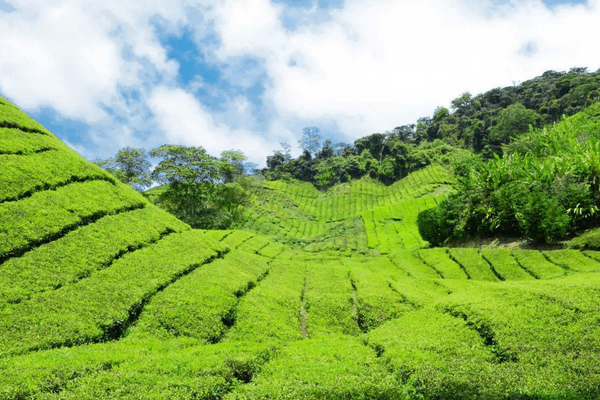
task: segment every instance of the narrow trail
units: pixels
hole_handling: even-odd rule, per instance
[[[306,266],[306,273],[304,285],[301,295],[301,305],[299,313],[300,319],[300,328],[303,339],[308,339],[308,308],[307,304],[306,293],[310,280],[310,276],[308,272],[308,268]]]

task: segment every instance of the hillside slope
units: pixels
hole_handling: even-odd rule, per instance
[[[268,398],[313,399],[592,399],[600,397],[600,295],[600,252],[567,250],[547,251],[490,249],[424,249],[415,227],[416,211],[434,205],[453,181],[441,167],[428,167],[388,187],[366,180],[337,186],[324,193],[297,182],[266,182],[256,191],[244,223],[247,230],[194,231],[80,157],[10,103],[0,100],[0,399],[112,399],[116,398],[245,399]]]

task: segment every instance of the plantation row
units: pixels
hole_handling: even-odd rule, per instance
[[[295,211],[303,215],[309,216],[319,221],[337,221],[350,218],[362,212],[376,208],[394,204],[405,199],[420,197],[431,193],[441,186],[451,183],[451,178],[446,170],[439,166],[431,166],[414,173],[402,180],[388,187],[367,178],[338,185],[326,192],[318,192],[313,188],[308,189],[306,184],[290,184],[277,181],[263,184],[270,190],[259,190],[254,201],[256,206],[265,207],[268,211],[281,218]],[[317,192],[316,196],[308,196],[304,194],[309,190]]]
[[[70,231],[107,215],[144,207],[148,203],[142,196],[121,184],[115,184],[101,180],[78,183],[73,183],[54,190],[38,192],[29,197],[19,201],[0,203],[0,263],[12,256],[21,254],[41,244],[46,243],[63,236]]]
[[[39,294],[34,299],[7,305],[0,311],[0,355],[15,354],[33,350],[119,338],[130,323],[134,321],[146,301],[171,282],[217,257],[221,257],[228,248],[209,239],[202,232],[188,231],[178,234],[171,234],[153,245],[128,254],[117,260],[108,267],[74,283],[55,290]]]
[[[367,253],[373,251],[385,254],[406,249],[413,250],[421,247],[424,243],[417,231],[416,218],[420,211],[435,206],[440,196],[431,196],[434,192],[443,193],[445,187],[451,180],[444,168],[431,165],[388,187],[368,179],[338,185],[323,194],[308,183],[288,183],[280,181],[265,182],[265,189],[256,190],[252,199],[252,206],[245,210],[243,228],[272,238],[280,242],[311,252],[333,251]]]
[[[34,353],[0,360],[0,397],[9,398],[53,391],[67,398],[106,398],[117,395],[128,398],[155,392],[171,398],[256,398],[260,397],[347,398],[355,397],[400,398],[408,392],[425,396],[453,398],[498,398],[535,395],[553,395],[563,398],[592,398],[597,388],[599,333],[596,315],[600,309],[593,295],[600,275],[584,273],[547,281],[493,283],[484,281],[446,280],[441,284],[431,280],[413,278],[390,261],[352,257],[343,260],[318,263],[271,261],[238,250],[192,271],[151,298],[127,337],[119,342]],[[551,339],[559,337],[571,344],[571,348]],[[191,232],[180,237],[190,242]],[[14,349],[26,346],[15,341]],[[219,344],[196,346],[206,342]]]
[[[18,129],[8,128],[0,128],[0,155],[24,155],[53,150],[59,150],[68,147],[58,140],[53,136],[47,135],[42,135],[35,133],[25,132]]]
[[[417,227],[417,217],[420,211],[433,207],[437,204],[438,200],[442,196],[428,196],[407,200],[402,200],[395,204],[377,208],[362,213],[367,235],[367,243],[369,248],[377,248],[381,254],[387,254],[393,252],[404,250],[414,250],[423,247],[425,243],[420,236]]]
[[[112,183],[116,181],[100,169],[77,155],[66,151],[57,151],[52,150],[28,155],[0,155],[0,164],[3,168],[3,172],[0,176],[0,203],[10,200],[16,200],[30,195],[41,190],[50,189],[66,185],[72,182],[94,180],[105,180]]]
[[[0,98],[0,128],[16,128],[25,132],[38,133],[53,136],[50,132],[30,117],[1,97]]]
[[[146,208],[120,214],[106,216],[91,225],[84,226],[69,233],[60,239],[38,247],[18,258],[13,258],[0,265],[0,309],[7,303],[17,303],[27,299],[35,294],[51,290],[57,289],[86,277],[97,271],[110,266],[113,262],[128,252],[147,246],[159,240],[168,233],[187,231],[189,227],[170,215],[149,204]]]

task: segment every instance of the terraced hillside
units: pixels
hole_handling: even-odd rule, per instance
[[[0,99],[0,399],[113,399],[118,398],[245,399],[268,398],[312,399],[594,399],[600,397],[600,253],[590,250],[424,249],[414,223],[418,210],[432,206],[453,180],[440,166],[422,170],[389,187],[365,180],[339,186],[323,193],[300,183],[267,182],[257,191],[246,215],[246,230],[196,231],[151,205],[140,195],[88,163],[10,103]]]
[[[273,237],[279,242],[302,246],[305,251],[316,252],[331,250],[338,252],[357,252],[364,253],[375,248],[375,254],[385,254],[395,251],[421,248],[424,244],[416,228],[416,217],[421,210],[432,207],[442,198],[453,181],[452,176],[442,166],[434,165],[416,172],[389,187],[367,178],[336,186],[325,192],[318,191],[312,184],[296,181],[290,183],[279,181],[266,182],[256,190],[251,206],[246,210],[243,228]]]

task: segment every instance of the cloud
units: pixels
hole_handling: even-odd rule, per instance
[[[216,156],[225,150],[235,149],[243,151],[251,162],[262,164],[271,151],[273,144],[254,132],[250,132],[242,129],[231,130],[227,125],[217,122],[213,117],[199,102],[193,95],[179,88],[158,87],[152,93],[149,100],[149,106],[155,116],[157,124],[167,143],[191,146],[203,146],[209,154]],[[244,107],[243,99],[237,99],[239,107]]]
[[[428,0],[401,2],[390,0],[371,1],[347,0],[343,9],[332,11],[332,18],[317,26],[310,26],[289,32],[276,20],[281,8],[264,0],[245,4],[236,14],[218,10],[216,27],[223,44],[216,54],[222,62],[245,55],[264,57],[271,84],[265,96],[275,105],[277,115],[284,119],[293,117],[308,121],[335,121],[347,138],[353,139],[371,132],[388,130],[399,124],[414,122],[418,117],[429,115],[437,105],[445,104],[466,90],[476,94],[498,86],[507,86],[514,80],[527,80],[550,69],[563,70],[576,65],[588,66],[594,69],[600,67],[600,55],[591,51],[600,32],[600,9],[598,1],[576,6],[563,5],[550,10],[540,1],[515,1],[501,5],[473,0],[455,1]],[[248,23],[248,19],[260,13],[269,16],[253,25]],[[234,5],[224,2],[222,7],[225,11]]]
[[[547,6],[539,0],[406,0],[347,0],[333,8],[300,7],[263,0],[96,1],[57,0],[42,2],[31,0],[0,1],[0,91],[29,111],[50,107],[66,118],[83,121],[90,125],[89,142],[72,144],[92,155],[95,148],[112,154],[125,145],[152,146],[169,142],[204,146],[213,156],[229,148],[243,149],[253,162],[264,165],[264,158],[284,140],[294,146],[304,126],[320,126],[323,134],[350,141],[370,133],[387,131],[398,125],[412,123],[468,90],[473,94],[532,78],[548,70],[565,70],[575,66],[600,68],[600,54],[594,50],[600,31],[600,0],[590,0],[585,4]],[[209,67],[220,70],[217,83],[198,75],[185,86],[177,86],[178,59],[170,59],[163,36],[176,35],[189,31],[203,60]]]
[[[151,2],[117,2],[73,1],[62,0],[49,2],[22,0],[10,2],[15,10],[10,13],[0,13],[0,47],[2,51],[0,58],[0,89],[20,105],[30,110],[46,106],[52,107],[65,116],[94,123],[106,117],[105,108],[121,101],[121,87],[140,86],[144,84],[140,76],[144,61],[151,66],[166,79],[176,74],[176,64],[167,60],[166,54],[151,29],[151,18],[156,14],[175,19],[184,16],[172,11],[178,7],[149,7]]]

